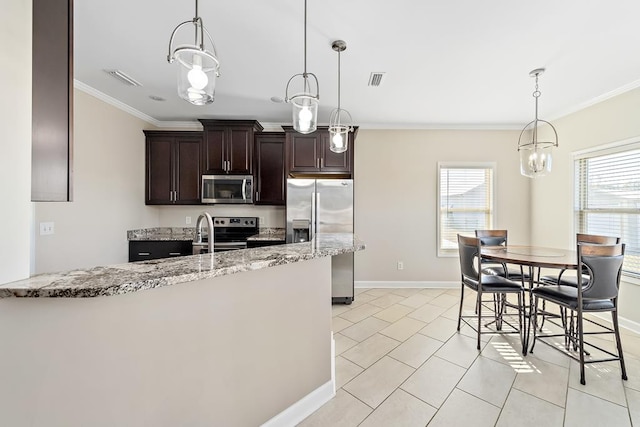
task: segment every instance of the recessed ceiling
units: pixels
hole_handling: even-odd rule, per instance
[[[424,0],[308,0],[307,70],[316,74],[320,83],[319,123],[326,123],[337,102],[337,55],[330,46],[335,39],[346,40],[347,48],[341,55],[341,105],[352,114],[355,123],[365,128],[418,128],[441,127],[520,128],[532,119],[534,82],[528,73],[535,68],[546,67],[546,73],[540,77],[540,118],[554,119],[607,97],[640,86],[640,33],[637,29],[640,4],[637,0],[577,0],[524,2],[509,0],[458,0],[446,1]],[[195,1],[159,0],[75,1],[74,79],[158,121],[194,121],[198,118],[256,119],[262,122],[291,124],[290,105],[271,101],[283,97],[288,78],[303,71],[303,0],[200,1],[199,14],[214,40],[221,64],[221,76],[217,82],[215,103],[201,107],[193,106],[176,96],[176,67],[167,63],[169,36],[176,25],[195,16]],[[102,70],[120,70],[143,85],[138,88],[123,84]],[[371,72],[385,72],[382,86],[368,86]],[[154,101],[151,97],[165,98],[165,102]]]

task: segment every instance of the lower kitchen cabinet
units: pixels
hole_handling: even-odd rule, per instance
[[[284,205],[286,201],[285,150],[285,134],[280,132],[256,134],[255,139],[255,159],[254,163],[255,167],[255,192],[254,203],[260,205]]]
[[[254,248],[285,244],[284,240],[280,241],[268,240],[248,240],[247,243],[247,248]]]
[[[192,255],[192,241],[152,241],[146,240],[144,241],[129,241],[129,262],[149,260],[173,257],[181,256]]]
[[[202,132],[150,131],[144,131],[146,138],[146,175],[145,202],[149,205],[183,204],[190,205],[201,204],[200,190],[201,170],[201,154]]]

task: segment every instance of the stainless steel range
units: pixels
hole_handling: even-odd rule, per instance
[[[213,217],[214,237],[214,252],[219,252],[232,250],[245,249],[247,246],[247,238],[258,233],[258,217]]]

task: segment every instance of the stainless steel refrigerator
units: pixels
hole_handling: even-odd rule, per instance
[[[287,243],[304,242],[313,239],[316,233],[354,233],[353,194],[353,180],[333,179],[287,179],[287,196],[286,213],[287,217],[286,232]],[[332,256],[332,302],[350,304],[354,297],[354,260],[353,253]]]

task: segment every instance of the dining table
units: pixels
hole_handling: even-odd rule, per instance
[[[540,272],[542,268],[555,269],[561,270],[565,269],[578,270],[577,251],[563,249],[534,246],[514,245],[488,246],[481,246],[481,259],[498,263],[519,265],[523,273],[528,273],[528,275],[522,274],[522,285],[529,294],[529,304],[523,308],[526,321],[523,324],[522,338],[523,346],[523,355],[527,355],[532,322],[533,311],[533,295],[531,291],[540,284]]]

